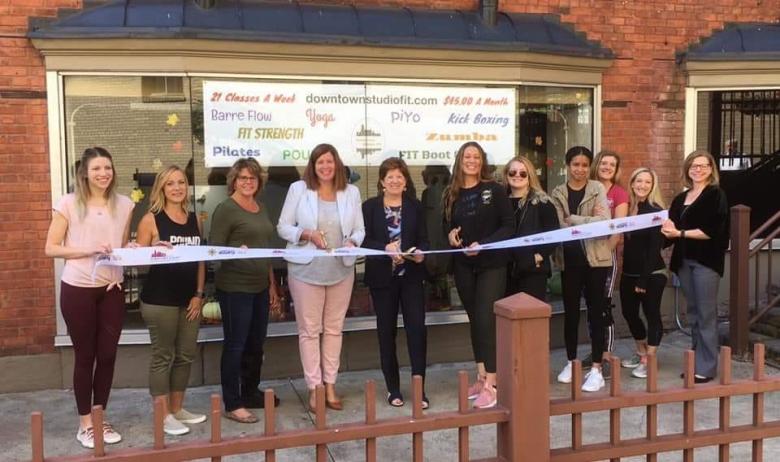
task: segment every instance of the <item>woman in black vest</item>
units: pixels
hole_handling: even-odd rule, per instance
[[[378,195],[363,202],[362,209],[366,232],[362,247],[393,252],[410,252],[405,255],[366,257],[364,282],[370,289],[377,320],[377,333],[379,341],[381,364],[388,392],[387,399],[390,406],[401,407],[404,403],[401,392],[395,344],[399,306],[403,317],[410,359],[412,375],[425,376],[427,339],[425,320],[423,281],[425,273],[421,251],[429,249],[423,208],[412,192],[414,188],[407,166],[402,159],[394,157],[383,161],[379,168]],[[423,409],[430,405],[427,397],[423,394]]]
[[[196,353],[196,344],[204,296],[205,268],[203,262],[151,265],[140,296],[142,315],[149,329],[152,353],[150,363],[150,391],[153,397],[165,396],[164,432],[171,435],[180,435],[190,432],[186,425],[206,421],[206,415],[190,413],[182,407],[184,392],[188,383],[191,365]],[[183,245],[201,245],[201,225],[194,213],[189,210],[189,186],[185,172],[176,166],[170,166],[157,175],[151,192],[149,212],[140,221],[137,233],[137,243],[142,246],[161,245],[168,247]]]

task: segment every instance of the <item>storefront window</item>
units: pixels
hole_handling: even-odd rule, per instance
[[[284,132],[260,131],[255,145],[263,151],[275,153],[259,160],[268,173],[260,199],[275,221],[278,217],[289,185],[300,178],[311,147],[322,141],[336,145],[349,167],[351,182],[359,188],[363,199],[377,195],[378,166],[382,159],[394,155],[404,157],[409,163],[417,197],[423,202],[432,249],[448,247],[441,225],[441,196],[449,181],[454,152],[465,140],[481,137],[498,172],[515,153],[530,156],[548,190],[564,181],[564,152],[573,145],[593,146],[593,89],[589,88],[496,85],[466,86],[408,83],[305,81],[163,76],[65,76],[64,81],[64,105],[66,128],[67,183],[72,188],[76,160],[87,146],[105,146],[114,156],[120,192],[133,198],[136,204],[132,225],[133,235],[141,216],[147,211],[149,193],[156,173],[173,163],[186,169],[191,181],[194,209],[204,221],[204,232],[207,238],[214,207],[227,197],[225,175],[234,158],[218,159],[213,142],[214,117],[203,109],[213,107],[204,95],[204,85],[219,88],[230,83],[264,85],[275,91],[294,84],[315,90],[295,94],[294,98],[311,97],[347,92],[357,98],[343,107],[350,115],[350,127],[331,136],[312,137],[308,136],[327,122],[328,112],[309,114],[308,125],[297,124],[292,114],[273,115],[290,123],[280,126],[294,131]],[[431,255],[424,262],[430,275],[425,286],[427,311],[457,311],[462,309],[450,272],[450,255]],[[144,328],[138,309],[138,296],[146,275],[146,268],[126,269],[127,328]],[[362,284],[363,264],[356,265],[357,277],[348,317],[373,316],[368,288]],[[294,321],[293,308],[288,304],[275,321]],[[234,126],[238,129],[262,127],[263,111],[258,111],[257,122]],[[284,281],[286,265],[282,260],[274,263],[278,276]],[[213,271],[208,271],[207,288],[213,294]],[[271,91],[280,98],[291,98],[294,92]],[[285,242],[276,237],[272,246],[284,248]],[[347,112],[330,112],[343,120]],[[273,144],[263,138],[287,139]],[[424,140],[409,145],[409,139]],[[480,129],[470,129],[478,122]],[[494,107],[507,106],[497,112]]]

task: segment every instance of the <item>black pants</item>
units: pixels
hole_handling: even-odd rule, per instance
[[[269,316],[269,294],[267,289],[259,293],[226,292],[217,290],[216,294],[221,308],[224,337],[221,361],[221,380],[225,410],[229,412],[244,406],[242,400],[259,394],[258,386],[260,382],[263,359],[263,347],[266,336]]]
[[[635,289],[637,278],[623,274],[621,279],[620,290],[622,313],[635,340],[642,340],[647,339],[647,345],[657,347],[660,343],[663,333],[663,328],[660,311],[662,297],[667,278],[664,274],[651,274],[647,280],[645,293],[637,293]],[[640,303],[647,322],[647,330],[639,315]]]
[[[592,357],[594,363],[601,363],[604,350],[604,339],[606,300],[604,286],[612,267],[586,267],[567,267],[562,273],[562,287],[565,315],[564,336],[568,360],[574,360],[577,356],[578,334],[580,315],[580,300],[584,292],[586,301],[588,318],[590,322]]]
[[[512,276],[508,268],[507,282],[505,296],[510,296],[522,292],[532,296],[541,301],[547,301],[547,295],[546,291],[547,281],[547,273],[531,272],[522,273]]]
[[[376,316],[381,365],[388,392],[393,393],[400,393],[399,366],[396,351],[397,318],[400,306],[405,328],[412,375],[419,375],[425,378],[427,351],[427,332],[425,324],[425,317],[424,294],[422,281],[418,279],[409,280],[402,276],[393,276],[390,281],[390,286],[381,288],[371,288],[371,295]]]
[[[456,261],[454,268],[454,275],[457,291],[469,318],[471,338],[475,361],[484,364],[487,373],[496,373],[496,323],[493,308],[495,302],[504,296],[506,284],[506,267],[502,266],[494,268],[479,268]]]

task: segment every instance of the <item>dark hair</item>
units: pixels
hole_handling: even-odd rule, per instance
[[[491,172],[486,153],[480,144],[474,141],[470,141],[465,143],[458,149],[453,166],[451,182],[443,194],[443,207],[446,221],[450,221],[451,218],[452,208],[458,197],[460,189],[463,188],[464,180],[462,169],[463,158],[465,154],[465,150],[471,147],[475,148],[479,152],[482,162],[479,181],[488,181],[492,179]]]
[[[318,159],[329,152],[333,156],[335,165],[333,182],[334,188],[338,191],[344,190],[347,186],[346,169],[335,147],[329,144],[323,143],[315,146],[310,155],[308,163],[303,174],[303,180],[309,190],[316,190],[320,187],[319,180],[316,174],[315,165]]]
[[[593,160],[593,154],[591,150],[586,147],[582,146],[575,146],[566,151],[565,156],[565,164],[569,165],[574,157],[581,155],[583,155],[587,157],[592,164]]]
[[[382,181],[391,170],[399,169],[406,181],[406,193],[412,196],[416,196],[414,185],[407,165],[404,160],[398,157],[391,157],[386,159],[380,164],[379,171],[379,177],[377,183],[378,194],[382,195],[383,191]]]
[[[235,183],[241,170],[245,169],[249,170],[250,174],[258,179],[258,187],[255,196],[262,190],[263,186],[263,177],[262,179],[263,169],[255,158],[241,158],[234,163],[227,174],[227,185],[228,195],[232,195],[235,191]]]

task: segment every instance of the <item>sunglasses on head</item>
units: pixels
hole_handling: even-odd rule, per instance
[[[511,170],[507,172],[508,177],[518,177],[522,179],[528,178],[528,173],[525,171]]]

